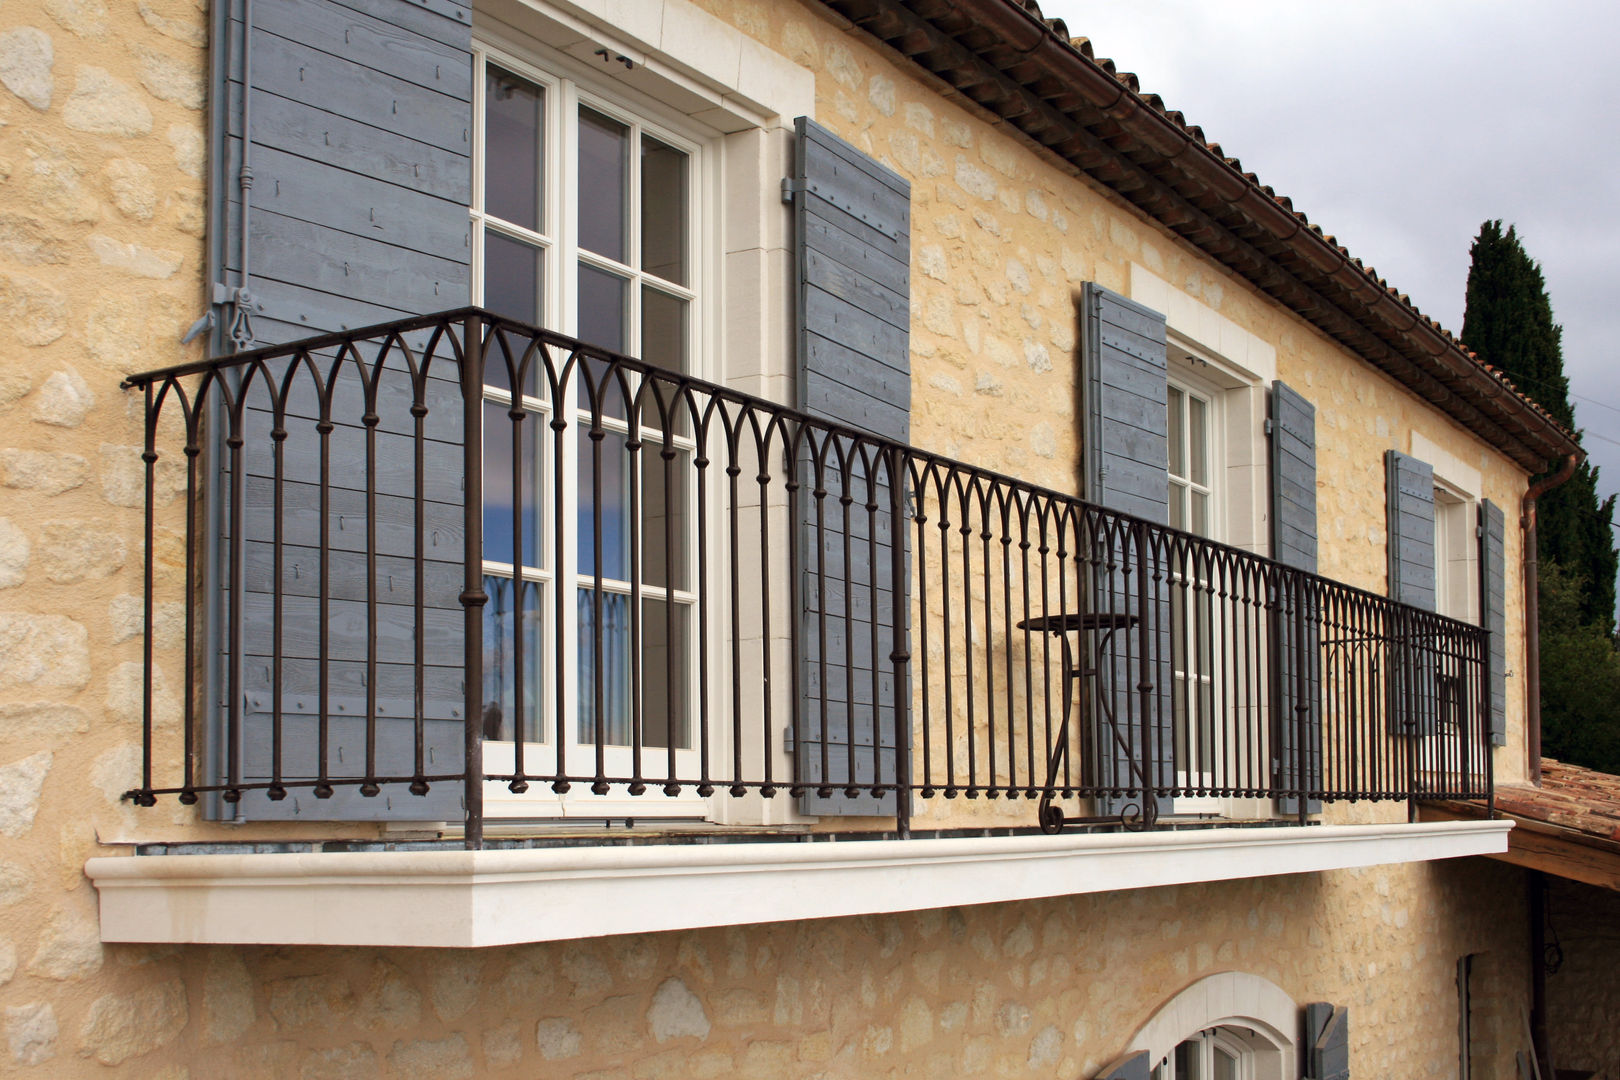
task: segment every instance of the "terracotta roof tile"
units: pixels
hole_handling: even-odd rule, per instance
[[[1568,828],[1599,839],[1620,842],[1620,776],[1542,758],[1542,787],[1526,785],[1498,785],[1495,804],[1499,810],[1512,816]]]
[[[1138,78],[1134,73],[1120,72],[1112,59],[1096,56],[1091,41],[1083,36],[1071,36],[1063,19],[1046,19],[1037,0],[1016,0],[1024,9],[1047,25],[1057,37],[1089,61],[1101,67],[1136,94],[1151,108],[1164,116],[1240,174],[1252,185],[1294,213],[1303,222],[1310,224],[1304,213],[1293,209],[1292,201],[1284,196],[1278,196],[1270,186],[1263,186],[1254,173],[1243,170],[1239,159],[1226,156],[1218,143],[1208,142],[1201,127],[1188,122],[1182,111],[1170,109],[1157,93],[1142,95]],[[1353,256],[1330,235],[1328,241],[1359,270],[1383,287],[1425,325],[1444,334],[1447,340],[1458,341],[1453,335],[1412,303],[1409,296],[1394,289],[1372,268]],[[1460,348],[1480,366],[1492,374],[1496,381],[1560,430],[1564,430],[1548,410],[1527,393],[1497,372],[1482,363],[1471,350]],[[1320,235],[1321,228],[1311,223],[1311,228]]]

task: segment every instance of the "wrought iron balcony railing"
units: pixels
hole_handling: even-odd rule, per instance
[[[164,796],[262,815],[365,817],[464,818],[468,843],[480,843],[489,790],[509,809],[539,795],[587,814],[592,801],[642,800],[649,816],[691,801],[797,799],[804,813],[894,816],[903,835],[916,808],[955,798],[1031,800],[1045,829],[1076,820],[1150,824],[1164,812],[1220,813],[1223,799],[1269,800],[1301,822],[1324,801],[1490,797],[1484,631],[1244,552],[473,309],[462,309],[130,377],[146,410],[145,693],[143,772],[127,797],[144,806]],[[184,601],[183,658],[158,653],[153,631],[159,603]]]

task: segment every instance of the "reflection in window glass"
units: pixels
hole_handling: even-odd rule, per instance
[[[483,277],[484,307],[497,314],[532,324],[541,322],[542,251],[537,247],[493,230],[485,232]]]
[[[642,292],[642,326],[641,357],[650,363],[677,372],[688,372],[687,355],[687,302],[649,286],[644,286]]]
[[[578,130],[578,234],[581,247],[621,262],[627,261],[629,162],[630,135],[627,126],[586,107],[580,107]]]
[[[640,688],[640,744],[644,747],[690,749],[692,742],[687,704],[690,652],[689,605],[644,597],[638,626],[631,626],[632,599],[624,594],[580,588],[578,598],[580,704],[578,738],[581,742],[623,746],[634,744],[636,718],[632,705],[636,686]],[[657,775],[657,761],[648,759],[644,772]],[[597,679],[601,680],[601,713],[597,712]],[[640,640],[640,649],[633,647],[632,635]],[[639,657],[640,670],[632,670]]]
[[[484,608],[484,677],[483,738],[508,742],[519,736],[526,741],[544,741],[545,734],[541,720],[541,703],[545,700],[542,672],[544,589],[543,583],[487,574],[483,578],[484,589],[489,598]],[[516,707],[517,675],[520,664],[523,676],[522,708]],[[519,659],[517,635],[521,632],[522,655]]]
[[[541,87],[490,64],[486,69],[484,184],[485,212],[532,231],[542,230],[542,145],[544,92]]]
[[[537,438],[537,427],[547,422],[542,414],[529,411],[521,421],[513,421],[508,404],[485,400],[483,421],[484,463],[484,510],[483,519],[484,555],[487,560],[508,564],[518,563],[513,533],[521,532],[522,564],[529,567],[541,567],[542,535],[541,504],[544,496],[543,441]],[[514,449],[518,468],[514,471]],[[522,440],[515,448],[514,437]]]
[[[679,285],[688,285],[686,248],[688,192],[688,158],[686,154],[654,138],[643,135],[641,151],[641,270]]]

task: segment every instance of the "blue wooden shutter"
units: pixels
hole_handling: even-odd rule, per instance
[[[246,145],[251,167],[248,258],[255,344],[266,345],[462,305],[469,301],[471,7],[456,0],[258,0],[245,30],[243,0],[216,6],[216,39],[229,47],[215,67],[214,130],[225,151],[214,155],[210,214],[213,280],[230,290],[243,280],[241,163]],[[463,503],[460,395],[448,366],[428,395],[427,446],[420,486],[413,465],[377,470],[377,536],[366,531],[365,407],[356,377],[340,385],[332,418],[329,692],[329,774],[338,778],[364,774],[367,698],[376,694],[378,776],[413,773],[416,696],[422,694],[427,773],[455,773],[463,762],[460,577]],[[309,433],[319,409],[307,390],[294,396],[298,427],[286,440],[283,568],[283,778],[302,779],[316,774],[320,655],[314,581],[319,530],[318,441]],[[243,568],[243,626],[221,643],[224,665],[237,664],[243,694],[242,780],[270,779],[273,521],[267,402],[260,399],[250,413],[245,473],[243,535],[221,544],[222,613],[230,610],[228,560],[239,550]],[[309,787],[292,787],[284,801],[249,791],[236,809],[241,817],[313,820],[443,820],[461,817],[461,785],[440,783],[420,797],[393,783],[367,799],[351,784],[317,800]],[[382,379],[377,404],[378,457],[411,462],[415,429],[410,381],[402,373]],[[425,611],[418,627],[411,570],[416,550],[415,506],[425,502]],[[251,33],[249,125],[244,131],[244,33]],[[417,675],[413,645],[425,637],[429,666]],[[376,649],[376,687],[366,687],[366,657]],[[375,594],[377,618],[367,617],[367,588]],[[367,547],[379,566],[368,586]],[[222,707],[228,679],[216,679]],[[222,325],[217,348],[230,348]]]
[[[1271,630],[1276,642],[1277,667],[1273,692],[1274,774],[1282,791],[1319,789],[1322,781],[1322,732],[1319,604],[1308,584],[1275,597]],[[1317,570],[1316,455],[1314,405],[1280,380],[1275,381],[1270,396],[1270,441],[1271,527],[1273,559],[1287,566],[1314,574]],[[1281,812],[1295,815],[1299,808],[1297,795],[1283,795],[1278,801]],[[1320,799],[1309,798],[1306,809],[1312,813],[1321,812]],[[1302,731],[1305,773],[1300,776]]]
[[[1118,1058],[1102,1069],[1096,1076],[1096,1080],[1150,1080],[1150,1063],[1148,1050],[1130,1052]]]
[[[1488,634],[1487,666],[1489,699],[1488,728],[1492,745],[1500,746],[1506,743],[1506,681],[1505,584],[1505,520],[1503,510],[1489,500],[1483,500],[1479,507],[1481,596],[1482,623]]]
[[[1091,282],[1083,290],[1082,390],[1084,496],[1088,501],[1162,525],[1169,523],[1166,317]],[[1132,532],[1110,530],[1106,536],[1084,538],[1083,542],[1109,547],[1092,584],[1092,609],[1147,617],[1146,634],[1140,625],[1114,635],[1108,691],[1113,705],[1113,724],[1090,702],[1093,727],[1090,742],[1095,773],[1090,779],[1099,787],[1117,789],[1143,786],[1142,767],[1148,787],[1167,788],[1175,785],[1169,591],[1166,582],[1170,563],[1162,543],[1142,542]],[[1128,795],[1099,797],[1099,813],[1121,813],[1134,799]],[[1146,731],[1153,737],[1151,759],[1143,762]],[[1142,695],[1144,653],[1151,693]],[[1159,798],[1158,811],[1169,812],[1171,799]],[[1077,647],[1089,650],[1093,642],[1081,641]]]
[[[1436,610],[1435,511],[1432,466],[1397,450],[1386,451],[1386,475],[1389,593],[1394,600],[1431,612]],[[1394,613],[1390,633],[1392,644],[1388,654],[1387,690],[1389,701],[1390,733],[1400,735],[1432,735],[1438,730],[1439,718],[1437,656],[1421,621],[1403,613]]]
[[[796,557],[801,595],[796,780],[810,787],[800,799],[803,812],[821,815],[891,815],[897,810],[894,795],[848,794],[846,784],[894,780],[896,764],[893,612],[909,613],[908,583],[893,581],[891,544],[905,541],[904,524],[893,521],[889,472],[848,440],[818,439],[818,453],[800,452],[799,535]],[[805,117],[795,120],[794,207],[797,285],[797,405],[803,412],[901,443],[909,439],[909,182]],[[898,699],[909,703],[909,686],[901,686]],[[847,467],[838,467],[840,449],[846,455]],[[851,500],[845,532],[845,498]]]
[[[1346,1007],[1317,1002],[1306,1005],[1305,1026],[1308,1080],[1350,1080],[1349,1058],[1348,1012]]]

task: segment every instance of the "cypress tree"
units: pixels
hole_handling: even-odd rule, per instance
[[[1501,220],[1484,221],[1472,246],[1462,338],[1484,361],[1500,369],[1569,430],[1576,430],[1561,348],[1562,327],[1555,323],[1541,268],[1524,249],[1512,225],[1503,232]],[[1620,562],[1609,523],[1616,507],[1614,496],[1600,502],[1597,493],[1598,469],[1584,462],[1568,482],[1544,496],[1538,505],[1538,556],[1541,563],[1555,562],[1570,579],[1580,583],[1579,621],[1609,637],[1614,632],[1615,581]]]

